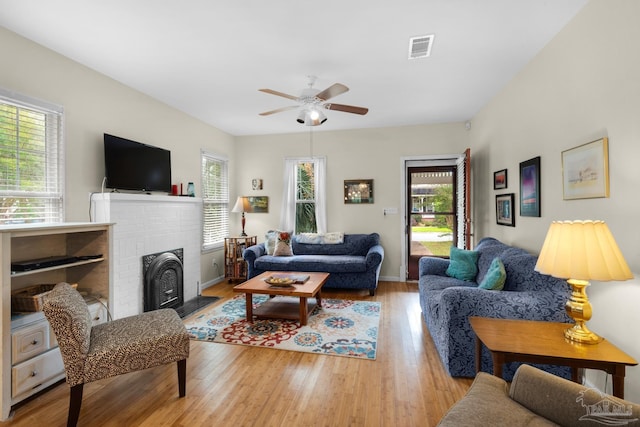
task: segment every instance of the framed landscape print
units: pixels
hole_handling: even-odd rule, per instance
[[[498,171],[494,172],[494,182],[493,186],[494,190],[507,188],[507,169],[505,169]]]
[[[496,220],[497,224],[515,227],[515,216],[513,212],[515,196],[513,192],[508,194],[496,195]]]
[[[604,198],[609,197],[608,145],[608,138],[603,138],[562,152],[563,188],[563,199],[567,200],[591,198]]]
[[[268,213],[268,196],[249,196],[248,199],[252,209],[251,213]]]
[[[520,163],[520,216],[541,217],[541,209],[540,202],[541,198],[540,177],[540,156]]]

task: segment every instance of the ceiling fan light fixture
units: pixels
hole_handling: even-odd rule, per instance
[[[307,126],[315,126],[320,125],[326,122],[327,118],[322,112],[316,109],[303,109],[300,113],[296,121]]]

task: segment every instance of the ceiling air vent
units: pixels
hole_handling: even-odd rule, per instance
[[[434,34],[422,36],[412,37],[409,44],[409,59],[414,59],[425,58],[430,56],[432,44],[434,39]]]

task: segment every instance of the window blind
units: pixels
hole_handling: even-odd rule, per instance
[[[229,233],[229,194],[228,171],[228,161],[225,159],[206,152],[202,152],[202,171],[203,217],[203,250],[206,250],[222,246],[225,238]]]
[[[55,222],[64,222],[64,156],[62,132],[63,114],[62,107],[31,99],[27,97],[0,90],[0,224]]]

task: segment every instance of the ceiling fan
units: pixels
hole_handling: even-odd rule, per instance
[[[315,76],[309,76],[309,87],[301,92],[301,96],[294,96],[270,89],[258,89],[262,92],[279,96],[295,101],[299,104],[260,113],[261,116],[265,116],[302,107],[300,114],[296,120],[300,123],[309,126],[316,126],[325,122],[328,118],[320,111],[323,109],[339,111],[362,115],[367,114],[368,108],[360,107],[349,105],[330,103],[326,101],[349,90],[344,84],[336,83],[321,92],[313,88],[316,78]]]

